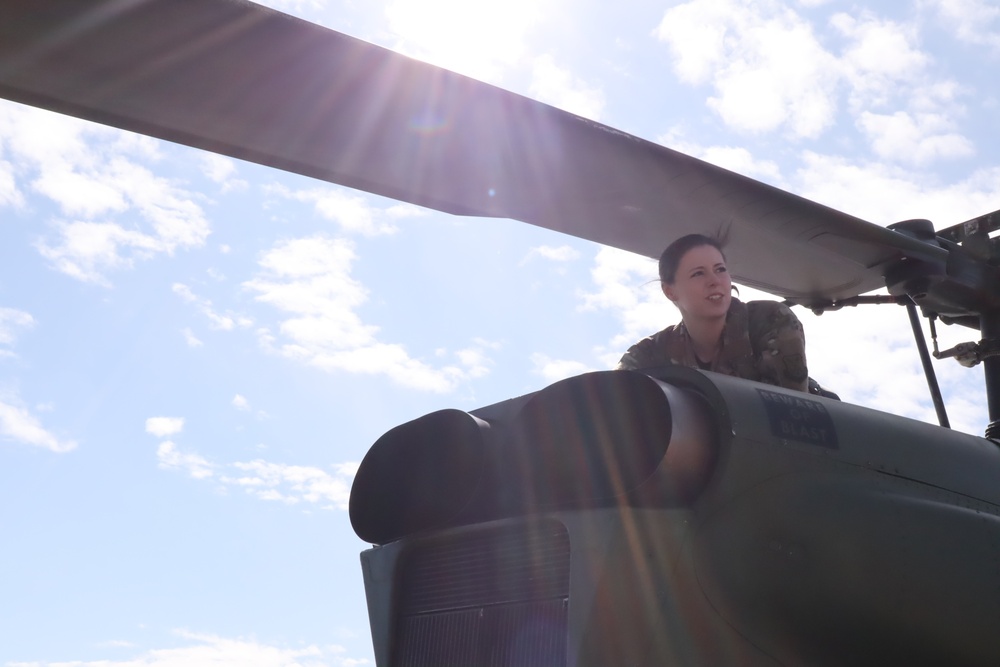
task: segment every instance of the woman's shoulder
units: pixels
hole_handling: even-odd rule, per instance
[[[635,370],[663,365],[671,363],[670,352],[673,346],[673,342],[682,336],[681,325],[672,325],[638,341],[627,350],[616,367],[620,370]]]
[[[749,314],[757,317],[789,314],[794,315],[790,308],[783,302],[771,300],[753,300],[745,303]]]
[[[761,381],[771,384],[807,392],[808,371],[806,362],[804,332],[800,321],[788,306],[779,301],[748,301],[749,331],[755,355],[759,358],[758,367]]]
[[[793,338],[798,339],[803,338],[803,328],[799,320],[792,310],[786,304],[776,301],[761,300],[747,302],[748,332],[754,350],[760,350],[773,346],[775,339]]]
[[[669,342],[682,336],[682,324],[670,325],[664,329],[642,339],[637,342],[628,349],[627,354],[634,351],[641,352],[648,352],[663,349],[669,345]]]
[[[789,327],[801,329],[801,325],[795,313],[785,304],[779,301],[763,300],[756,300],[745,303],[751,332],[756,331],[778,329]]]

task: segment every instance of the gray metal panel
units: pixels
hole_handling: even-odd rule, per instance
[[[894,476],[961,494],[971,499],[1000,507],[1000,447],[993,441],[909,418],[897,416],[849,403],[828,399],[712,373],[702,373],[723,396],[730,409],[735,436],[745,441],[778,446],[813,457],[833,460],[886,475]],[[794,415],[797,401],[808,407],[822,409],[828,416],[835,447],[826,446],[819,441],[791,437],[770,420],[761,391],[787,397],[789,414]],[[691,369],[680,369],[678,377],[688,377]],[[666,376],[674,372],[664,368]]]

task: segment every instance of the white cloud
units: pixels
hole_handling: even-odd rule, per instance
[[[944,19],[945,24],[953,30],[959,41],[965,44],[983,45],[1000,50],[1000,8],[994,0],[929,0],[927,4],[936,8],[939,16]]]
[[[199,347],[203,345],[203,342],[199,339],[198,339],[190,328],[184,328],[181,332],[185,340],[186,344],[190,347]]]
[[[62,115],[4,102],[0,106],[0,139],[8,148],[9,153],[26,167],[31,166],[36,168],[35,179],[57,179],[63,175],[90,173],[99,169],[102,156],[88,144],[87,138],[102,142],[113,141],[116,131],[100,125],[93,125]],[[74,211],[78,206],[94,212],[106,212],[109,208],[124,207],[124,200],[117,196],[108,196],[109,189],[95,192],[95,201],[91,205],[86,203],[86,193],[75,190],[63,193],[55,192],[58,203],[64,204]]]
[[[229,667],[344,667],[367,664],[368,660],[358,660],[347,658],[343,647],[311,645],[289,648],[266,644],[251,638],[226,638],[215,635],[178,630],[173,633],[186,641],[186,645],[167,649],[152,649],[130,658],[121,660],[108,660],[57,662],[6,663],[10,667],[188,667],[194,666]],[[124,648],[120,643],[116,648]]]
[[[300,351],[311,356],[309,363],[327,371],[345,371],[357,374],[382,374],[387,376],[399,385],[421,390],[443,393],[453,390],[458,382],[469,377],[468,371],[456,366],[448,366],[439,369],[431,366],[422,361],[410,357],[402,345],[373,342],[367,345],[348,350],[322,351],[311,353],[304,348]],[[291,356],[299,351],[290,349]]]
[[[254,279],[243,283],[246,288],[258,293],[257,300],[271,305],[290,316],[279,324],[282,342],[267,328],[258,329],[261,344],[288,357],[328,371],[385,375],[402,386],[439,392],[451,391],[460,381],[481,375],[484,364],[477,358],[472,366],[464,365],[460,355],[458,364],[437,368],[411,357],[402,345],[380,342],[377,337],[380,328],[363,322],[355,310],[367,300],[367,290],[350,275],[355,256],[353,244],[347,240],[315,236],[282,242],[266,253],[260,261],[262,272]]]
[[[420,217],[425,217],[429,215],[429,210],[408,203],[399,203],[384,209],[385,214],[394,219],[402,219]]]
[[[544,55],[536,58],[533,64],[532,79],[529,88],[529,94],[538,100],[586,118],[597,120],[601,118],[605,103],[603,92],[598,88],[590,86],[564,69],[558,66],[550,55]]]
[[[204,153],[200,155],[202,170],[206,177],[221,186],[223,192],[245,190],[248,186],[247,181],[236,178],[237,170],[234,160],[227,157],[212,153]]]
[[[42,240],[36,246],[40,253],[53,264],[54,268],[78,280],[104,285],[110,284],[103,274],[109,270],[133,267],[133,259],[123,250],[133,250],[136,257],[148,258],[156,251],[157,241],[152,236],[124,228],[114,223],[73,222],[69,223],[56,223],[55,227],[60,237],[58,244],[52,245]]]
[[[312,204],[319,215],[336,223],[343,232],[371,236],[393,234],[398,229],[395,225],[381,218],[396,219],[415,216],[414,207],[394,206],[383,210],[369,204],[365,198],[358,194],[342,188],[326,187],[298,190],[292,190],[280,184],[275,184],[265,188],[268,194]]]
[[[693,0],[667,10],[655,34],[671,48],[676,72],[682,81],[694,84],[712,83],[715,93],[707,103],[729,125],[742,131],[763,132],[786,126],[795,136],[816,137],[834,121],[838,64],[817,39],[810,24],[791,10],[771,0],[761,0],[747,3],[734,0]]]
[[[35,325],[35,319],[28,313],[14,308],[0,307],[0,346],[10,346],[16,341],[17,331],[29,329]]]
[[[209,327],[216,330],[228,331],[233,330],[235,326],[247,328],[253,325],[252,319],[229,311],[225,314],[220,314],[215,311],[210,300],[197,295],[187,286],[181,283],[174,283],[171,290],[187,303],[194,304],[198,309],[210,321]]]
[[[78,446],[75,441],[61,439],[45,429],[36,417],[23,407],[0,399],[0,439],[9,440],[39,447],[58,453],[65,453],[73,450]]]
[[[841,58],[845,77],[851,88],[851,100],[856,110],[873,106],[884,106],[896,95],[925,78],[930,58],[917,48],[917,32],[916,27],[878,18],[869,12],[863,12],[858,16],[838,12],[831,20],[831,25],[849,40]]]
[[[949,121],[954,123],[960,117],[964,116],[965,108],[959,101],[962,96],[969,94],[971,89],[953,80],[939,79],[941,80],[925,80],[911,90],[909,94],[911,112],[917,113],[942,113],[947,112]]]
[[[250,411],[250,406],[248,400],[243,396],[237,393],[232,400],[231,403],[235,408],[241,411]]]
[[[85,218],[92,218],[100,215],[120,213],[126,210],[128,205],[125,193],[114,183],[112,173],[77,172],[77,165],[59,165],[59,167],[44,165],[45,170],[41,172],[32,184],[35,190],[55,201],[60,205],[64,213],[70,216],[81,216]],[[120,163],[116,166],[123,171],[128,168],[128,164]],[[93,170],[99,169],[103,165],[96,165]]]
[[[528,38],[545,14],[547,3],[542,0],[509,0],[505,2],[469,2],[465,0],[393,0],[386,6],[385,15],[389,29],[397,38],[394,49],[445,68],[482,80],[496,82],[502,79],[506,71],[522,62],[528,51]]]
[[[180,452],[172,441],[164,441],[157,448],[158,465],[161,469],[181,471],[196,479],[206,479],[212,477],[216,466],[198,454]]]
[[[195,195],[179,188],[166,179],[154,175],[148,169],[116,156],[106,167],[106,177],[118,190],[130,205],[152,226],[153,236],[157,243],[156,251],[170,254],[178,247],[197,247],[203,245],[209,233],[209,227],[200,208],[192,199]]]
[[[533,367],[532,372],[543,377],[548,384],[570,377],[595,370],[586,364],[578,361],[553,359],[544,354],[536,353],[531,356]]]
[[[657,263],[651,259],[613,248],[602,248],[596,256],[590,275],[596,291],[580,293],[583,310],[609,311],[620,324],[621,330],[611,339],[606,347],[599,350],[602,362],[607,369],[614,367],[626,349],[638,340],[675,322],[679,317],[677,311],[663,295],[659,284]]]
[[[921,147],[903,153],[916,162],[968,154],[971,144],[953,128],[955,117],[963,112],[955,103],[959,91],[955,82],[935,78],[929,73],[930,57],[919,48],[916,26],[882,19],[869,12],[852,15],[838,12],[829,23],[845,43],[838,54],[822,44],[811,23],[790,8],[773,0],[738,2],[734,0],[693,0],[668,10],[655,34],[668,45],[674,57],[674,68],[680,80],[695,85],[710,84],[715,92],[706,102],[728,126],[738,130],[759,133],[785,129],[796,137],[816,138],[835,122],[843,90],[852,115],[888,110],[884,116],[899,121],[897,110],[904,109],[904,118],[925,113],[919,123]],[[891,147],[879,135],[868,132],[881,156]]]
[[[9,162],[0,159],[0,206],[7,206],[20,207],[24,205],[24,197],[17,185],[15,178],[13,165]]]
[[[805,197],[882,225],[912,218],[924,218],[932,220],[937,228],[947,227],[996,209],[1000,196],[1000,167],[976,171],[963,180],[943,185],[903,170],[886,165],[864,163],[840,157],[804,152],[801,169],[795,175],[796,191]]]
[[[359,465],[358,461],[334,464],[325,469],[313,466],[292,465],[256,459],[244,462],[214,463],[197,453],[180,451],[173,442],[165,441],[157,449],[158,464],[161,469],[182,472],[196,479],[211,480],[225,489],[241,489],[260,500],[277,501],[290,505],[302,503],[316,505],[323,509],[347,510],[351,486]]]
[[[534,258],[539,257],[551,261],[561,263],[570,262],[579,258],[579,252],[572,247],[567,245],[559,246],[550,246],[544,245],[531,248],[525,257],[520,263],[522,266]]]
[[[488,375],[494,362],[489,358],[482,346],[472,346],[456,351],[455,355],[464,369],[467,377],[472,378],[484,377]]]
[[[351,484],[358,467],[357,462],[333,465],[333,475],[317,467],[280,464],[257,460],[233,463],[231,467],[237,470],[236,476],[221,477],[220,481],[229,486],[244,488],[246,492],[263,500],[278,501],[290,505],[302,502],[318,504],[323,508],[344,510],[348,508]]]
[[[936,371],[944,399],[947,412],[952,428],[975,435],[983,435],[989,420],[988,410],[983,399],[985,388],[985,383],[981,365],[973,370],[962,367],[956,362],[950,360],[937,363]],[[972,338],[966,333],[965,340]],[[929,415],[928,421],[932,421]]]
[[[901,161],[921,165],[938,158],[956,158],[970,156],[975,152],[972,143],[963,136],[953,131],[953,124],[944,116],[929,113],[912,115],[906,112],[898,111],[892,114],[876,114],[864,111],[858,119],[859,126],[869,138],[875,152],[884,159]]]
[[[68,220],[53,222],[54,234],[37,242],[36,248],[59,270],[81,281],[107,284],[106,271],[131,267],[135,259],[148,259],[159,254],[169,255],[179,248],[199,247],[209,235],[209,226],[200,207],[194,200],[197,196],[166,179],[153,175],[140,161],[155,161],[159,157],[153,140],[39,110],[3,103],[0,107],[0,140],[17,161],[32,189],[55,202]],[[117,222],[114,218],[126,216],[128,221]]]
[[[185,419],[178,417],[151,417],[146,420],[145,425],[146,432],[157,437],[165,437],[179,433],[183,430]]]
[[[327,239],[322,236],[281,242],[265,254],[259,262],[263,270],[259,277],[244,284],[247,288],[259,293],[257,299],[298,317],[282,323],[282,332],[291,336],[297,343],[310,345],[322,342],[325,346],[333,348],[352,348],[371,342],[378,328],[363,324],[353,310],[367,300],[367,290],[351,276],[352,263],[356,258],[353,244],[344,239]]]

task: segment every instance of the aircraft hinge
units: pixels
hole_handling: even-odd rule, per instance
[[[947,350],[942,351],[934,350],[933,355],[936,359],[953,358],[963,366],[971,368],[990,357],[1000,356],[1000,340],[983,340],[978,342],[961,343]]]

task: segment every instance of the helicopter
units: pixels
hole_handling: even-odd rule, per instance
[[[819,312],[879,299],[978,332],[978,340],[941,352],[985,369],[990,424],[981,438],[828,399],[682,368],[587,374],[472,412],[443,410],[394,428],[374,444],[355,480],[350,517],[360,537],[375,546],[362,555],[375,651],[379,665],[507,664],[995,664],[999,655],[1000,575],[996,569],[1000,416],[998,341],[1000,301],[994,213],[938,231],[927,221],[905,221],[887,229],[571,114],[243,1],[108,3],[98,22],[80,21],[92,7],[71,2],[5,3],[0,12],[0,96],[458,215],[510,218],[645,255],[710,221],[725,221],[731,229],[730,267],[737,281]],[[282,66],[258,69],[259,87],[236,100],[207,95],[239,63],[258,57]],[[353,130],[367,122],[380,127],[359,146]],[[335,107],[315,103],[342,90],[353,93]]]

